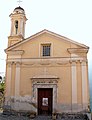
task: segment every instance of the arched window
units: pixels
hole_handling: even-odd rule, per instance
[[[18,21],[16,19],[15,23],[16,35],[18,32]]]

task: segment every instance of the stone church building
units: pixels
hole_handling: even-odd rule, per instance
[[[27,111],[31,111],[35,112],[40,115],[43,114],[51,114],[54,112],[59,112],[57,113],[66,112],[78,112],[88,110],[89,100],[89,94],[88,71],[88,65],[87,54],[89,49],[90,48],[85,45],[81,44],[63,36],[47,30],[46,29],[39,32],[27,38],[25,38],[25,25],[27,20],[25,12],[25,10],[19,6],[15,8],[13,12],[10,14],[11,22],[11,30],[10,35],[8,38],[8,46],[6,50],[5,51],[7,55],[6,64],[6,78],[5,101],[5,105],[10,105],[11,109],[20,111],[21,110]]]

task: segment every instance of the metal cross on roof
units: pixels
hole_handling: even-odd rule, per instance
[[[17,1],[18,3],[19,6],[22,1],[20,0],[19,0]]]

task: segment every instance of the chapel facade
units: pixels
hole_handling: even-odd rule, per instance
[[[11,22],[11,30],[10,35],[8,38],[8,46],[6,50],[5,51],[7,55],[6,66],[6,78],[5,101],[5,105],[10,105],[11,109],[16,110],[33,111],[40,115],[43,114],[51,114],[54,112],[59,112],[57,113],[66,112],[79,112],[83,111],[88,110],[89,100],[89,94],[88,71],[88,65],[87,54],[89,49],[90,48],[85,45],[81,44],[70,39],[45,29],[27,38],[25,38],[25,26],[27,19],[25,14],[25,10],[19,6],[15,8],[13,12],[10,14]]]

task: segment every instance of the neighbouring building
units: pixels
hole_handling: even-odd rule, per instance
[[[15,8],[13,12],[10,14],[11,22],[11,30],[10,35],[8,38],[8,46],[6,50],[5,51],[7,55],[6,66],[6,78],[5,101],[5,105],[10,105],[11,109],[16,110],[33,111],[40,115],[43,114],[51,114],[54,112],[59,112],[57,113],[66,112],[75,112],[86,111],[88,110],[89,100],[89,94],[88,71],[88,65],[87,54],[89,49],[90,48],[85,45],[79,43],[60,35],[45,29],[27,38],[25,38],[25,27],[26,21],[27,19],[25,14],[25,10],[19,6]]]

